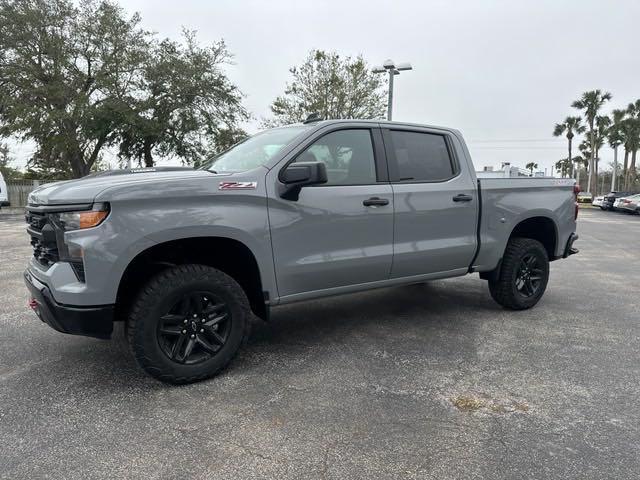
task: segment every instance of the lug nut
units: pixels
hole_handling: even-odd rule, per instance
[[[200,333],[204,333],[204,329],[202,329],[201,328]]]
[[[196,318],[197,318],[197,314],[193,314],[193,317]]]
[[[195,337],[195,336],[193,333],[191,336],[191,339],[194,339]]]
[[[186,330],[182,330],[182,333],[185,334],[188,332]]]
[[[186,324],[188,323],[188,320],[186,319],[184,319],[183,323]]]

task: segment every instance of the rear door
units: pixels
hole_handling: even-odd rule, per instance
[[[277,283],[280,297],[320,291],[389,279],[393,252],[393,196],[384,159],[384,149],[379,128],[371,128],[371,124],[330,127],[319,131],[269,173],[269,217]],[[278,175],[290,162],[320,161],[326,163],[328,178],[327,184],[303,187],[297,200],[282,199],[278,194]]]
[[[390,180],[393,190],[395,215],[394,238],[394,256],[391,278],[456,271],[464,272],[470,264],[475,254],[477,242],[476,233],[478,209],[477,187],[464,158],[459,140],[448,132],[435,129],[404,127],[400,126],[382,129],[389,167]]]

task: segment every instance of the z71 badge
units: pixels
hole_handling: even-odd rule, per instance
[[[252,189],[256,189],[257,185],[257,181],[250,181],[246,182],[219,182],[219,190],[239,190]]]

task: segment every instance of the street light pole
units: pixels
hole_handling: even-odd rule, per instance
[[[373,73],[383,73],[388,72],[389,78],[388,101],[387,116],[387,120],[392,121],[393,101],[394,75],[399,75],[400,71],[408,70],[412,70],[412,66],[408,63],[402,63],[397,65],[390,59],[385,61],[382,67],[377,66],[372,69]]]

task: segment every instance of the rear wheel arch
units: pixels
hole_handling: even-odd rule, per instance
[[[555,221],[551,218],[547,216],[534,216],[520,221],[513,229],[508,239],[517,237],[524,238],[530,238],[538,241],[543,244],[550,260],[555,259],[558,240],[558,229]]]
[[[190,264],[200,264],[216,268],[233,278],[244,290],[249,300],[251,308],[254,314],[266,320],[268,316],[268,311],[263,290],[261,273],[256,256],[248,246],[238,240],[225,237],[194,237],[171,240],[151,246],[136,255],[128,264],[121,275],[116,296],[116,319],[124,319],[137,294],[148,280],[163,270],[177,265]]]
[[[497,265],[493,270],[485,272],[480,272],[480,278],[487,280],[494,280],[499,277],[503,259],[510,241],[515,238],[527,238],[539,241],[544,247],[547,253],[548,259],[551,261],[557,258],[556,252],[558,243],[558,230],[556,222],[550,217],[541,215],[526,218],[517,223],[512,230],[505,244],[504,248]]]

